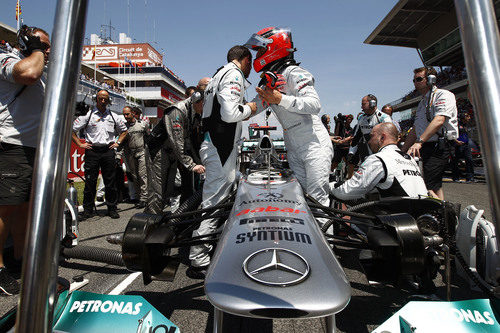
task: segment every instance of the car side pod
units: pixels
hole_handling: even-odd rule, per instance
[[[205,291],[208,299],[215,306],[215,315],[214,332],[221,332],[223,312],[239,316],[258,318],[298,318],[327,317],[327,332],[335,332],[335,314],[346,308],[351,296],[350,285],[342,268],[325,239],[307,204],[300,186],[295,178],[284,174],[281,179],[274,177],[272,182],[266,183],[267,175],[262,175],[262,179],[251,173],[241,179],[233,208],[229,216],[215,252],[205,280]]]

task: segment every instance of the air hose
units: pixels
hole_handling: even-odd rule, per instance
[[[366,202],[353,206],[352,206],[347,209],[348,212],[354,212],[362,208],[365,208],[373,206],[380,203],[380,201],[368,201],[370,202]]]
[[[104,263],[119,266],[126,266],[123,260],[121,251],[114,250],[81,245],[71,248],[62,248],[62,254],[65,258],[72,259],[76,259],[85,260]]]
[[[202,199],[202,190],[200,189],[182,203],[175,212],[172,213],[176,214],[183,213],[183,212],[192,211],[196,209],[201,203]],[[168,223],[172,223],[174,224],[181,221],[181,218],[175,218],[177,219],[173,219]]]

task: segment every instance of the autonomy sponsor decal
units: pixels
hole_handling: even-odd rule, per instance
[[[53,331],[62,331],[75,333],[80,332],[106,333],[113,332],[128,333],[176,333],[180,332],[177,327],[150,304],[142,296],[106,295],[78,291],[74,291],[71,295],[61,315],[54,326]]]
[[[465,332],[500,332],[500,326],[498,320],[495,316],[500,307],[500,302],[496,300],[480,299],[452,302],[410,302],[397,312],[374,331],[374,333],[389,332]],[[400,330],[400,326],[402,328],[406,327],[407,329]]]
[[[250,213],[271,212],[276,212],[291,213],[296,214],[305,213],[307,212],[301,210],[288,207],[282,208],[270,206],[266,206],[268,207],[258,207],[254,209],[245,209],[236,214],[236,216],[246,215],[246,214]]]

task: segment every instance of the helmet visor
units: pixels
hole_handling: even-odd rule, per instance
[[[254,33],[250,38],[244,45],[246,47],[250,49],[255,50],[258,48],[262,47],[266,47],[267,44],[272,43],[272,39],[266,38]]]

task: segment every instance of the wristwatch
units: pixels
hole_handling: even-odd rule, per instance
[[[416,142],[417,143],[423,144],[424,142],[421,137],[419,137]]]
[[[122,143],[119,141],[115,142],[119,145]]]

